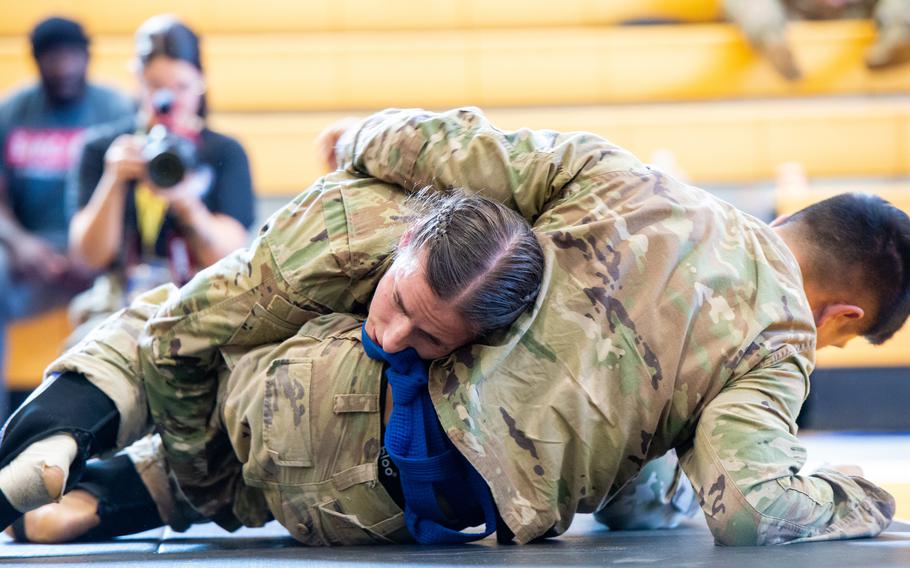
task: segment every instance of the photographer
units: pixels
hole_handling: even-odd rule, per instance
[[[86,331],[100,318],[126,305],[131,297],[165,282],[185,283],[198,271],[245,244],[247,231],[254,221],[253,195],[247,157],[239,142],[206,128],[205,84],[201,67],[199,39],[193,31],[171,16],[155,16],[143,24],[136,33],[136,63],[139,105],[137,116],[99,128],[88,135],[77,168],[73,171],[68,189],[69,209],[75,211],[70,228],[70,253],[95,269],[109,269],[90,290],[74,301],[70,314]]]

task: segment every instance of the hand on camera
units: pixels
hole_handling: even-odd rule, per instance
[[[112,176],[117,183],[123,183],[144,178],[146,174],[146,162],[142,154],[144,143],[144,137],[132,134],[123,134],[115,139],[105,154],[105,173]]]

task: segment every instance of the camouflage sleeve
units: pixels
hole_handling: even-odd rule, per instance
[[[319,314],[354,311],[366,302],[366,296],[375,286],[375,264],[366,253],[353,255],[347,225],[351,213],[345,210],[340,184],[333,185],[329,175],[275,214],[263,227],[250,248],[235,252],[203,271],[166,301],[149,321],[140,340],[140,362],[152,416],[160,432],[169,461],[178,477],[205,476],[209,468],[203,456],[212,433],[206,427],[215,406],[217,390],[216,366],[222,361],[220,348],[230,346],[251,346],[280,341],[292,336],[304,322]],[[388,254],[390,248],[361,242],[367,250],[378,250],[377,258]]]
[[[787,15],[782,0],[724,0],[724,10],[727,17],[731,22],[741,29],[751,44],[760,50],[770,43],[777,41],[783,41],[787,24]]]
[[[805,360],[799,355],[792,355],[784,360],[759,367],[734,380],[707,405],[699,420],[693,445],[681,457],[681,464],[692,483],[716,541],[723,545],[757,545],[867,537],[877,535],[889,524],[894,512],[894,500],[888,493],[862,478],[849,476],[830,469],[820,469],[808,476],[799,473],[806,459],[806,450],[797,439],[795,419],[808,389]]]
[[[463,108],[441,113],[434,113],[421,110],[387,110],[365,119],[359,128],[349,129],[338,142],[336,153],[340,167],[362,173],[413,190],[429,185],[442,189],[460,187],[483,194],[511,206],[533,223],[551,200],[560,197],[567,186],[583,179],[588,180],[604,173],[641,166],[640,162],[628,152],[592,134],[523,129],[512,132],[498,131],[477,108]]]

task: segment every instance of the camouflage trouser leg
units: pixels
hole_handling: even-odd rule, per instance
[[[348,545],[411,542],[403,514],[378,479],[381,422],[380,399],[382,364],[369,359],[361,346],[359,321],[353,321],[340,331],[321,327],[320,322],[333,320],[323,317],[303,326],[298,335],[278,345],[254,350],[240,359],[221,388],[223,424],[243,465],[244,483],[260,489],[272,514],[298,541],[308,545]],[[236,504],[234,510],[240,520],[249,515]]]
[[[594,514],[595,519],[615,530],[643,530],[673,528],[685,519],[693,516],[700,509],[695,493],[688,479],[680,468],[675,451],[671,451],[659,459],[651,461],[644,466],[639,475],[626,486],[603,508]]]
[[[159,435],[148,435],[127,447],[124,452],[130,459],[154,502],[162,521],[176,531],[183,532],[194,524],[208,521],[192,507],[169,472]]]
[[[173,285],[166,285],[143,294],[127,308],[119,311],[104,320],[48,367],[45,374],[49,376],[69,371],[81,374],[113,401],[120,415],[120,420],[115,449],[122,449],[148,433],[152,424],[138,359],[138,339],[149,318],[155,313],[160,305],[178,291]]]

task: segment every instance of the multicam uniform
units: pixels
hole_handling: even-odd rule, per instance
[[[224,453],[217,421],[218,369],[231,349],[286,339],[317,313],[362,311],[389,261],[388,251],[402,229],[400,196],[373,177],[409,188],[431,183],[439,187],[463,186],[509,202],[534,223],[546,255],[545,277],[537,304],[506,332],[432,363],[429,387],[440,422],[454,444],[487,481],[503,519],[520,543],[566,531],[575,513],[598,511],[635,478],[645,464],[676,448],[718,543],[764,544],[877,535],[890,522],[894,506],[891,496],[863,479],[825,469],[798,476],[806,451],[796,438],[795,418],[807,392],[815,345],[815,329],[796,260],[771,228],[705,193],[647,168],[629,153],[593,135],[536,131],[498,132],[477,111],[461,110],[438,115],[411,110],[376,114],[340,144],[339,154],[352,173],[339,172],[324,178],[270,220],[253,246],[209,268],[158,307],[140,338],[140,363],[150,406],[180,485],[201,511],[226,523],[247,518],[244,499],[230,501],[222,487],[207,482],[223,467]],[[121,324],[111,323],[79,352],[64,357],[56,368],[77,368],[111,396],[103,374],[123,365],[114,341],[104,338]],[[124,438],[140,422],[125,418],[120,427]],[[355,501],[346,501],[338,515],[357,515]],[[121,411],[136,409],[112,395]]]

